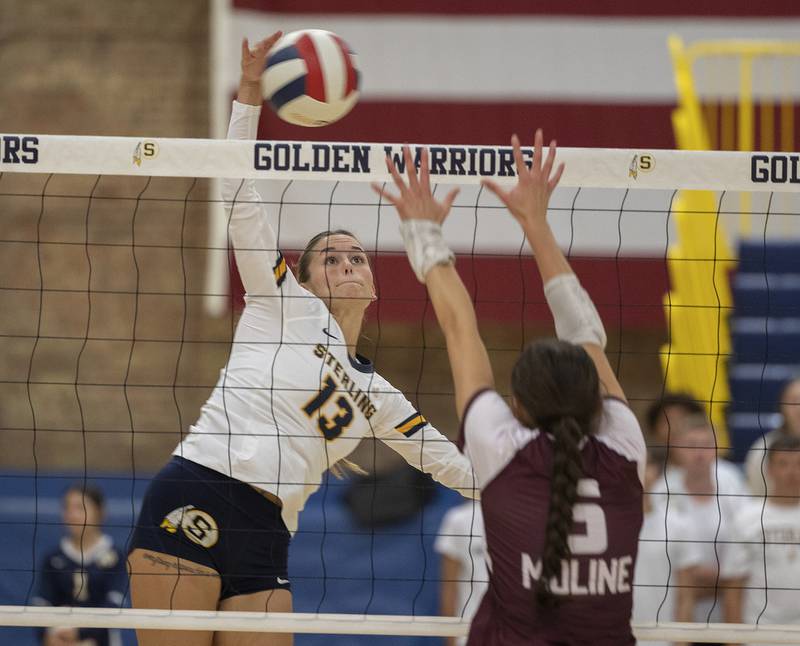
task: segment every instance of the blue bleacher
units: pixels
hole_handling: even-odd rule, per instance
[[[776,364],[790,363],[796,362],[800,352],[800,318],[754,317],[735,316],[731,320],[731,330],[733,345],[733,352],[738,362],[747,363],[759,363],[766,362]]]
[[[730,363],[728,371],[731,395],[730,412],[770,412],[776,410],[780,391],[785,383],[797,374],[797,364],[779,363],[741,363],[737,361]]]
[[[733,451],[731,457],[737,461],[743,460],[750,445],[762,434],[776,427],[781,421],[777,414],[779,393],[784,383],[800,374],[800,241],[757,241],[744,241],[740,244],[738,272],[732,277],[734,308],[730,323],[733,353],[728,366],[731,400],[728,410],[728,425]]]
[[[784,274],[771,272],[766,273],[753,271],[744,272],[740,270],[736,274],[733,280],[733,294],[736,313],[741,316],[752,317],[762,317],[768,315],[774,317],[800,317],[800,273],[788,273]]]
[[[440,561],[433,545],[442,517],[449,508],[463,500],[460,495],[437,484],[433,498],[420,513],[402,522],[372,530],[357,525],[344,500],[349,481],[330,478],[327,484],[310,498],[300,518],[300,527],[290,545],[289,573],[292,580],[294,609],[299,612],[437,615],[439,605]],[[56,545],[62,534],[60,500],[64,487],[82,476],[76,473],[63,474],[40,471],[36,476],[30,472],[0,472],[0,601],[0,605],[23,605],[29,602],[36,572],[44,555]],[[105,530],[123,548],[149,479],[140,475],[134,482],[128,476],[91,476],[90,481],[101,488],[108,498]],[[443,638],[424,637],[329,635],[308,634],[295,637],[295,646],[441,646]],[[36,646],[33,629],[0,627],[0,646]],[[136,646],[133,631],[124,631],[124,646]]]
[[[800,273],[800,245],[798,241],[769,240],[765,245],[763,240],[743,241],[739,247],[739,258],[738,267],[740,272],[753,272]]]

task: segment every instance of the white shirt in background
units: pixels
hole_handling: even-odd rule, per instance
[[[727,577],[748,577],[743,597],[743,623],[782,624],[800,624],[800,504],[790,506],[778,505],[767,501],[762,510],[762,502],[754,501],[742,509],[736,519],[735,532],[735,544],[722,564],[723,575]]]
[[[442,521],[434,547],[440,555],[449,557],[460,564],[457,586],[456,615],[470,620],[475,613],[487,589],[489,577],[486,562],[486,549],[482,514],[479,502],[469,501],[452,508],[446,513]],[[460,646],[466,643],[466,637],[461,637],[455,642]]]
[[[674,522],[673,516],[683,517],[690,530],[688,537],[700,557],[698,564],[710,568],[719,574],[719,563],[726,559],[733,543],[736,518],[743,505],[751,502],[751,496],[746,487],[743,475],[738,467],[725,460],[718,460],[715,468],[712,463],[712,481],[717,483],[717,494],[708,496],[687,496],[683,470],[673,466],[668,467],[664,475],[654,486],[651,496],[661,524]],[[722,594],[719,590],[715,596],[698,600],[695,606],[693,621],[701,623],[722,621]]]
[[[633,608],[633,622],[646,623],[659,623],[676,621],[675,612],[678,578],[679,571],[700,564],[703,554],[691,540],[692,532],[689,519],[678,512],[669,513],[669,521],[666,525],[664,509],[655,508],[645,514],[640,535],[637,560],[634,575]],[[659,641],[639,641],[640,646],[669,646],[669,642]]]

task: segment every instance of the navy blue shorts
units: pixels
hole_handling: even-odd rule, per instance
[[[288,550],[290,535],[283,521],[280,508],[247,484],[181,457],[173,456],[171,460],[153,479],[148,487],[130,545],[130,551],[139,548],[171,555],[209,567],[217,571],[221,579],[221,599],[272,589],[291,589],[288,577]]]

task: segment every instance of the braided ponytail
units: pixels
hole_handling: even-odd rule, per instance
[[[574,417],[562,417],[556,421],[547,429],[554,436],[550,502],[545,531],[545,543],[542,556],[542,569],[536,590],[537,600],[543,607],[552,608],[558,605],[559,601],[550,588],[551,578],[561,576],[562,560],[570,556],[568,538],[573,522],[573,506],[577,497],[578,482],[583,473],[579,445],[581,438],[586,434]]]
[[[594,363],[582,347],[558,340],[541,340],[527,346],[518,359],[512,372],[512,391],[517,402],[525,414],[524,422],[552,435],[554,439],[552,446],[553,458],[549,509],[545,526],[545,540],[541,558],[542,570],[535,589],[537,601],[544,609],[558,606],[559,598],[551,591],[551,579],[561,577],[562,560],[570,556],[568,539],[573,523],[573,506],[577,498],[578,483],[584,473],[579,445],[582,439],[594,433],[602,408],[599,379]]]

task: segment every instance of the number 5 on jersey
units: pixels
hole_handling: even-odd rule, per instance
[[[336,414],[331,418],[319,411],[322,406],[326,404],[336,391],[338,384],[329,374],[323,382],[323,386],[319,393],[304,406],[303,410],[310,418],[317,412],[317,421],[319,429],[327,440],[335,440],[347,428],[353,419],[353,410],[351,405],[344,395],[338,397],[335,402],[338,408]]]
[[[608,535],[605,514],[602,507],[595,503],[575,503],[573,507],[573,522],[585,524],[585,534],[570,534],[567,539],[572,555],[598,555],[604,553],[608,546]],[[585,498],[601,498],[598,480],[585,478],[578,481],[578,495]]]

